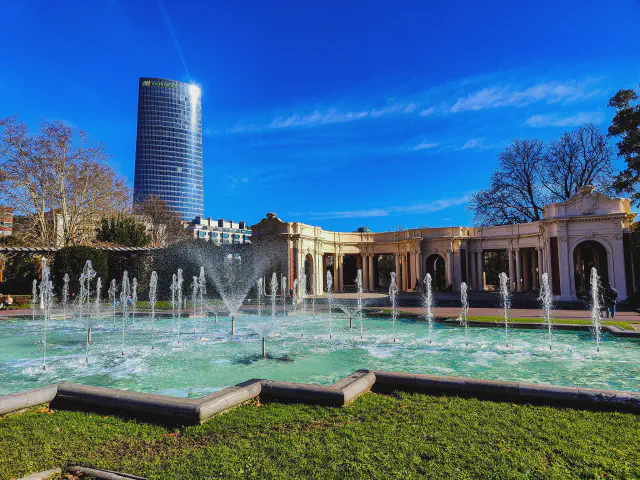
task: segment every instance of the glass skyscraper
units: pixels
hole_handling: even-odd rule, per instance
[[[152,194],[163,199],[171,210],[175,212],[184,220],[192,220],[197,216],[203,216],[202,128],[202,118],[200,90],[196,85],[171,80],[156,78],[141,78],[139,84],[137,134],[134,187],[134,202],[139,203]]]

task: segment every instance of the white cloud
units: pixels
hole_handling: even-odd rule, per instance
[[[508,85],[486,87],[458,99],[451,109],[452,112],[474,111],[507,106],[519,107],[542,101],[549,103],[554,103],[562,101],[572,101],[591,96],[595,93],[589,89],[593,80],[579,81],[561,82],[553,81],[543,82],[524,88],[519,88]]]
[[[424,117],[433,115],[437,109],[433,106],[422,110],[419,112],[419,116]]]
[[[577,113],[563,116],[559,114],[544,114],[534,115],[528,118],[524,123],[526,125],[532,127],[570,127],[582,125],[588,123],[599,123],[603,121],[604,117],[601,112],[579,112]]]
[[[419,151],[419,150],[435,148],[435,147],[439,146],[439,143],[435,142],[421,142],[421,143],[417,145],[412,149],[415,151]]]
[[[315,212],[307,214],[308,218],[313,219],[329,219],[352,218],[386,217],[391,215],[406,214],[424,214],[437,212],[453,206],[458,206],[468,203],[470,196],[466,194],[460,197],[436,200],[431,202],[412,205],[400,206],[393,206],[385,208],[378,208],[358,210],[337,211],[329,212]],[[295,215],[301,215],[299,212]]]
[[[484,139],[480,138],[473,138],[466,141],[461,148],[463,150],[470,149],[474,149],[478,150],[479,149],[490,148],[490,146],[484,144]]]

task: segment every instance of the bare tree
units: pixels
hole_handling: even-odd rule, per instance
[[[492,174],[489,187],[473,194],[470,204],[477,225],[501,225],[542,220],[545,205],[555,201],[566,201],[578,192],[580,188],[586,185],[593,185],[600,191],[607,193],[612,191],[611,184],[614,173],[612,162],[613,152],[607,141],[607,137],[594,125],[587,124],[565,134],[546,145],[538,140],[514,140],[499,156],[499,164],[497,170]]]
[[[611,186],[614,170],[612,165],[613,151],[607,140],[606,136],[594,124],[587,124],[569,132],[565,132],[560,138],[552,141],[548,146],[542,178],[543,186],[550,192],[553,201],[565,201],[578,192],[579,188],[586,185],[593,185],[600,191],[607,193],[611,191]]]
[[[497,169],[491,177],[489,188],[476,192],[471,199],[471,208],[474,213],[475,222],[480,225],[498,225],[536,221],[542,219],[543,209],[548,196],[540,186],[540,175],[545,159],[543,142],[536,140],[522,140],[516,139],[504,151],[499,154],[499,164]]]
[[[102,215],[122,213],[130,206],[130,191],[122,180],[107,163],[109,157],[101,143],[90,144],[85,133],[80,131],[75,137],[71,128],[61,122],[42,122],[40,132],[34,136],[30,134],[25,124],[13,116],[0,121],[3,131],[0,141],[0,197],[9,205],[13,206],[18,214],[32,217],[34,221],[30,230],[24,234],[30,240],[46,245],[61,243],[65,246],[76,242],[88,231],[92,231]]]
[[[142,217],[149,228],[153,246],[162,246],[188,237],[188,233],[178,215],[170,210],[167,204],[161,197],[154,195],[149,195],[142,202],[134,205],[134,212]]]

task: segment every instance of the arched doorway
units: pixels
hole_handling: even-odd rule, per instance
[[[343,290],[348,291],[356,291],[356,280],[358,267],[357,266],[357,257],[354,255],[344,255],[343,258],[342,268],[343,268],[342,274],[343,276]]]
[[[376,254],[374,257],[374,280],[376,289],[389,289],[391,272],[395,272],[395,256],[392,254]]]
[[[442,291],[446,290],[445,269],[445,262],[443,257],[437,253],[427,256],[425,272],[430,274],[432,278],[432,288],[436,291]]]
[[[602,285],[606,286],[609,281],[608,263],[607,252],[603,245],[596,241],[589,240],[579,243],[575,248],[573,254],[575,287],[577,296],[585,296],[589,295],[590,289],[590,280],[591,270],[595,267],[601,280]]]
[[[314,264],[313,263],[313,259],[310,253],[307,253],[304,260],[304,272],[306,276],[306,291],[308,295],[315,294],[315,292],[313,289],[313,275],[314,271],[313,268]]]

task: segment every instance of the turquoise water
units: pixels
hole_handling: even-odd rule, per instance
[[[179,342],[176,321],[169,319],[156,320],[156,332],[151,327],[151,321],[147,317],[128,321],[124,351],[122,356],[121,319],[108,317],[94,319],[93,338],[86,363],[86,325],[77,321],[53,320],[48,327],[47,369],[42,369],[42,322],[38,320],[0,320],[0,394],[7,394],[55,382],[63,381],[179,396],[198,397],[251,378],[330,384],[360,368],[494,379],[640,391],[640,342],[616,338],[605,334],[598,353],[590,332],[554,331],[553,348],[549,350],[546,330],[509,330],[510,347],[505,347],[504,328],[469,328],[469,346],[465,347],[463,327],[434,325],[432,345],[428,343],[427,324],[401,318],[396,323],[397,342],[393,342],[391,319],[385,318],[365,318],[363,339],[356,318],[351,329],[345,317],[333,318],[331,339],[327,317],[295,316],[277,317],[275,325],[269,317],[241,316],[237,318],[237,335],[232,338],[230,318],[182,319]],[[260,358],[261,341],[257,331],[268,331],[267,347],[269,354],[280,359]]]

